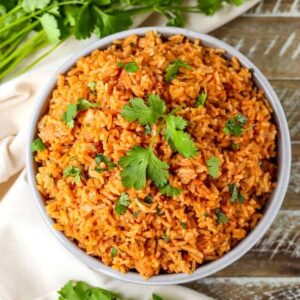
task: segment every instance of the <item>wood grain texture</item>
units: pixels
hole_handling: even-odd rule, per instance
[[[292,167],[289,187],[281,210],[271,227],[263,238],[245,255],[235,263],[210,277],[186,285],[216,299],[225,300],[300,300],[300,0],[265,0],[242,16],[212,33],[216,37],[230,44],[243,53],[258,66],[270,81],[281,102],[288,121],[292,142]]]
[[[289,79],[291,80],[300,79],[300,18],[260,17],[249,17],[245,16],[236,19],[217,30],[211,34],[228,43],[244,54],[257,65],[258,68],[270,79]]]

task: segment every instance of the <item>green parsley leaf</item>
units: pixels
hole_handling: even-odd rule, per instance
[[[95,299],[112,300],[116,300],[118,299],[117,295],[107,290],[99,288],[93,287],[84,282],[79,282],[69,281],[62,289],[58,291],[59,296],[59,300],[89,300]]]
[[[89,38],[92,34],[94,30],[96,25],[97,17],[94,10],[92,4],[91,6],[89,2],[86,2],[79,11],[75,25],[74,32],[75,37],[80,40],[80,39],[84,39]]]
[[[114,210],[115,210],[116,214],[121,215],[125,214],[130,203],[130,201],[129,197],[127,193],[122,193],[119,198],[117,202],[116,203]]]
[[[74,177],[74,181],[75,183],[79,183],[81,179],[81,175],[82,176],[80,168],[72,166],[70,167],[68,167],[63,170],[63,177],[69,177],[67,176]]]
[[[164,232],[163,238],[166,243],[169,243],[169,237],[166,232],[165,234]]]
[[[118,251],[117,252],[117,248],[113,247],[111,249],[111,256],[114,257],[116,256]]]
[[[165,78],[164,76],[165,81],[171,81],[176,78],[176,77],[180,70],[180,68],[185,68],[189,70],[192,70],[192,67],[185,62],[181,60],[174,60],[166,69]]]
[[[45,32],[50,43],[55,43],[59,41],[61,33],[58,26],[58,23],[55,17],[52,15],[48,13],[44,13],[39,19],[42,26]]]
[[[180,222],[180,226],[184,229],[188,228],[187,227],[186,223],[185,223],[181,221]]]
[[[142,125],[151,125],[157,121],[161,117],[162,117],[166,109],[164,101],[157,95],[153,94],[148,95],[147,103],[148,105],[145,104],[143,99],[139,98],[132,98],[129,103],[124,106],[121,113],[122,117],[126,119],[128,122],[137,121]]]
[[[139,67],[136,62],[130,62],[124,65],[124,67],[125,71],[129,73],[136,73],[139,69]]]
[[[65,111],[62,116],[62,121],[64,121],[70,129],[74,127],[74,120],[77,115],[78,110],[77,109],[77,104],[69,104],[67,107],[66,113]]]
[[[195,156],[197,152],[197,148],[189,134],[183,131],[188,123],[182,117],[171,115],[165,117],[166,124],[166,128],[164,134],[167,141],[171,147],[173,151],[176,151],[185,157],[188,158]]]
[[[102,162],[106,163],[108,167],[110,170],[114,168],[115,166],[116,168],[116,164],[111,161],[110,158],[109,158],[101,153],[97,153],[99,154],[96,154],[95,159],[97,165],[98,165]]]
[[[218,177],[219,171],[219,159],[217,157],[213,156],[212,156],[205,162],[207,163],[208,171],[209,175],[214,179]]]
[[[228,223],[228,216],[227,218],[226,214],[222,213],[220,209],[217,209],[216,212],[217,220],[218,224],[224,224]]]
[[[92,81],[88,83],[88,85],[90,92],[94,92],[96,88],[96,83]]]
[[[241,114],[237,114],[233,119],[229,119],[226,124],[223,130],[225,134],[230,135],[232,135],[241,136],[243,132],[242,126],[246,124],[248,120],[245,116]]]
[[[153,202],[153,200],[151,196],[146,196],[143,200],[144,202],[148,204],[152,204]]]
[[[152,300],[165,300],[163,298],[158,295],[154,293],[152,295]]]
[[[31,147],[31,151],[34,152],[38,151],[42,151],[46,149],[46,147],[41,138],[36,138],[33,142],[32,140]]]
[[[230,184],[228,185],[231,195],[231,202],[233,203],[237,201],[240,203],[243,203],[245,199],[244,198],[240,193],[236,185],[234,184]]]
[[[168,170],[168,164],[158,159],[150,148],[143,148],[138,146],[134,146],[131,150],[129,150],[125,156],[120,159],[119,164],[123,169],[121,173],[122,182],[125,187],[132,188],[132,187],[138,190],[144,188],[146,184],[146,175],[159,187],[165,185],[166,182],[169,175]]]
[[[207,97],[207,94],[203,92],[203,93],[200,94],[197,99],[195,105],[195,107],[203,106],[204,108]]]
[[[172,197],[180,195],[181,191],[180,189],[174,187],[169,184],[166,184],[166,185],[160,188],[159,189],[159,190],[161,194],[165,194],[170,197]]]

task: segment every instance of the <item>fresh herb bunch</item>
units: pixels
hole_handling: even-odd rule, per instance
[[[156,12],[164,16],[167,20],[167,25],[174,26],[185,26],[183,13],[203,13],[209,15],[213,15],[225,2],[237,5],[241,5],[244,0],[199,0],[195,1],[195,5],[189,6],[184,5],[183,0],[8,0],[0,0],[0,80],[2,79],[18,66],[21,61],[28,56],[47,46],[52,45],[49,51],[48,51],[20,72],[25,72],[58,47],[64,41],[71,36],[75,36],[76,39],[87,39],[94,33],[100,38],[116,32],[128,29],[133,23],[132,17],[137,14]]]

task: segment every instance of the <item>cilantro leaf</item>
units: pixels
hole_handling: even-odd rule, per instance
[[[145,134],[150,135],[152,133],[152,129],[150,125],[146,124],[144,128],[144,130]]]
[[[187,227],[186,223],[185,223],[181,221],[180,222],[180,226],[184,229],[188,228]]]
[[[72,166],[70,167],[68,167],[63,170],[63,177],[69,177],[67,176],[74,177],[74,181],[75,183],[79,183],[81,179],[81,175],[82,176],[80,168]]]
[[[97,24],[96,22],[97,28],[96,33],[99,37],[103,37],[112,34],[116,32],[122,31],[127,29],[133,24],[132,19],[130,15],[125,13],[117,12],[114,14],[108,14],[106,13],[101,9],[96,6],[94,6],[95,11],[97,15],[96,14],[97,20]]]
[[[59,41],[60,39],[60,35],[61,35],[56,18],[52,15],[48,13],[44,13],[39,19],[44,30],[50,43],[55,43]]]
[[[197,152],[197,148],[189,134],[183,131],[188,123],[182,117],[171,115],[165,117],[166,124],[166,128],[164,134],[167,141],[173,150],[176,151],[185,157],[188,158],[195,156]]]
[[[119,164],[123,169],[121,173],[122,182],[125,187],[132,188],[139,190],[145,187],[146,183],[146,178],[147,176],[159,187],[164,185],[167,181],[169,175],[168,170],[168,164],[158,159],[150,148],[143,148],[138,146],[134,146],[131,150],[129,150],[125,156],[120,159]]]
[[[204,106],[205,106],[205,103],[207,98],[207,94],[205,93],[201,93],[198,97],[195,104],[195,107]]]
[[[79,98],[76,103],[70,104],[67,107],[66,113],[65,111],[62,116],[62,121],[64,121],[70,129],[74,127],[74,120],[76,117],[78,112],[83,110],[87,110],[89,108],[95,108],[99,107],[99,103],[93,103],[88,101],[88,100],[81,98]]]
[[[174,60],[166,69],[165,78],[164,76],[165,81],[171,81],[176,78],[177,75],[180,70],[180,68],[185,68],[191,70],[192,70],[192,67],[185,62],[181,60]]]
[[[129,103],[124,106],[121,113],[122,117],[126,119],[128,122],[137,121],[142,125],[147,125],[151,126],[154,123],[161,117],[162,117],[165,111],[166,107],[164,102],[158,95],[150,94],[147,100],[147,106],[144,102],[142,98],[132,98]]]
[[[130,203],[130,200],[128,194],[124,193],[122,193],[119,198],[117,202],[116,203],[114,210],[115,210],[116,214],[121,215],[125,214]]]
[[[24,11],[29,13],[35,11],[37,9],[42,9],[46,7],[50,2],[52,0],[23,0],[22,2],[22,6],[24,10]],[[7,0],[7,2],[10,2],[10,0]]]
[[[214,179],[218,177],[219,173],[219,159],[217,157],[213,156],[212,156],[205,162],[207,163],[208,171],[209,175]]]
[[[224,224],[228,223],[228,217],[223,212],[222,213],[220,209],[217,209],[216,212],[217,220],[218,224]]]
[[[111,161],[110,158],[109,158],[101,153],[97,153],[99,154],[96,154],[95,159],[97,165],[98,165],[102,162],[106,163],[109,169],[113,169],[115,166],[116,168],[116,164]]]
[[[88,3],[90,2],[86,2],[81,8],[78,14],[75,25],[74,32],[75,37],[80,40],[80,39],[84,39],[89,38],[92,34],[95,28],[97,19],[93,7]]]
[[[238,201],[239,203],[243,203],[245,199],[240,193],[236,185],[234,184],[230,184],[228,185],[231,195],[231,199],[230,199],[232,203],[234,203]]]
[[[153,200],[151,196],[147,196],[142,200],[146,203],[149,204],[153,203]]]
[[[169,239],[170,240],[168,235],[166,234],[168,233],[164,233],[163,238],[166,243],[169,243]]]
[[[152,295],[152,300],[165,300],[163,298],[158,295],[154,293]]]
[[[168,170],[169,166],[166,162],[162,161],[154,154],[152,150],[149,149],[147,174],[152,181],[154,182],[157,187],[163,187],[167,182],[167,180],[169,176],[169,174]]]
[[[239,144],[233,143],[232,142],[231,146],[233,150],[238,150],[239,148]]]
[[[165,194],[170,197],[178,196],[181,192],[181,190],[170,185],[171,184],[166,184],[166,185],[160,188],[159,190],[161,194]]]
[[[233,119],[229,119],[226,124],[223,130],[225,134],[230,135],[241,136],[243,132],[242,126],[246,124],[248,120],[245,116],[241,114],[237,114]]]
[[[78,110],[77,109],[77,104],[69,104],[67,107],[66,113],[65,111],[62,116],[62,121],[64,121],[70,129],[74,127],[74,120],[77,115]]]
[[[111,249],[111,256],[114,257],[116,256],[118,251],[117,252],[117,248],[113,247]]]
[[[31,151],[34,152],[38,151],[42,151],[46,149],[46,147],[41,138],[36,138],[33,142],[32,140],[31,147]]]
[[[134,73],[138,71],[139,69],[139,67],[136,62],[130,62],[124,65],[124,67],[125,71],[129,73]]]
[[[59,296],[59,300],[84,300],[95,299],[112,300],[116,300],[118,299],[117,295],[107,290],[101,288],[93,287],[84,282],[80,281],[79,282],[69,281],[68,283],[64,285],[65,286],[58,291]]]

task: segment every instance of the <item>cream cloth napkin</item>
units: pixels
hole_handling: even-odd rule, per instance
[[[56,291],[69,280],[84,280],[91,284],[119,292],[127,297],[134,297],[134,299],[150,299],[153,290],[167,299],[190,299],[210,299],[205,296],[179,286],[159,287],[149,287],[121,282],[95,272],[83,264],[65,249],[52,235],[40,216],[32,198],[26,179],[24,167],[26,128],[31,116],[31,112],[40,93],[53,71],[68,58],[73,54],[74,50],[78,50],[94,42],[94,38],[81,42],[70,39],[51,56],[46,59],[39,67],[0,86],[0,225],[0,300],[52,300],[57,299]],[[188,18],[188,27],[194,30],[205,32],[212,30],[240,14],[260,0],[248,0],[243,6],[234,8],[227,6],[215,16],[210,18],[194,14]],[[147,25],[161,25],[161,21],[158,17],[154,23],[147,21]]]

